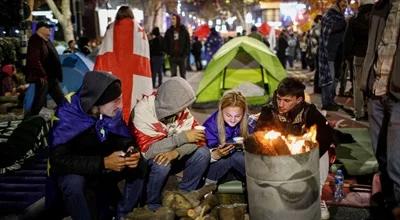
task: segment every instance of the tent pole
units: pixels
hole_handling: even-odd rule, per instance
[[[262,66],[260,65],[262,79],[263,87],[267,95],[269,93],[268,88],[268,86],[266,86],[264,78],[264,70]]]
[[[223,73],[222,84],[222,88],[225,92],[225,83],[226,73],[227,67],[225,67]]]

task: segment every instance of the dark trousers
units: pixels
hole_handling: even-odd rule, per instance
[[[194,55],[195,61],[195,63],[197,71],[201,71],[203,69],[201,61],[201,55]]]
[[[383,194],[388,205],[400,207],[400,146],[400,102],[391,97],[385,96],[380,97],[373,97],[368,99],[368,112],[372,147],[379,165],[380,177]]]
[[[161,207],[161,196],[162,190],[170,173],[177,173],[183,170],[183,176],[182,180],[179,184],[179,189],[187,192],[193,190],[197,189],[202,178],[204,173],[209,165],[210,157],[210,153],[207,147],[199,147],[196,151],[189,155],[185,156],[179,160],[172,161],[172,164],[165,165],[160,165],[154,162],[153,159],[149,159],[148,163],[150,170],[147,185],[147,202],[148,208],[152,210],[156,210]]]
[[[63,201],[67,214],[71,215],[72,219],[77,220],[97,219],[102,220],[111,219],[115,216],[119,219],[123,217],[130,212],[138,202],[140,198],[144,184],[144,179],[141,174],[138,176],[133,173],[129,177],[125,179],[125,185],[124,192],[121,199],[117,185],[118,181],[122,180],[122,176],[118,174],[108,174],[98,178],[92,178],[74,174],[65,175],[57,177],[57,184],[63,196]]]
[[[47,94],[49,94],[56,103],[58,105],[60,105],[65,99],[64,95],[61,89],[59,81],[56,79],[49,79],[43,83],[35,83],[35,94],[31,109],[30,110],[26,115],[28,116],[35,115],[39,114],[39,113],[43,106],[45,106],[47,101]]]
[[[284,69],[286,69],[286,64],[287,60],[286,55],[278,55],[278,58]]]
[[[152,78],[153,88],[155,88],[159,87],[162,83],[162,74],[163,56],[152,56],[151,59],[151,64]],[[157,83],[157,76],[158,78],[158,86]]]
[[[170,61],[171,75],[172,77],[177,76],[177,69],[179,66],[179,72],[181,77],[185,79],[186,77],[186,57],[170,57],[169,60]]]

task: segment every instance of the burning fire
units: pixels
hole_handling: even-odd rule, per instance
[[[316,139],[316,125],[313,125],[306,133],[301,136],[289,135],[285,136],[278,132],[274,130],[270,130],[266,132],[264,131],[259,131],[255,133],[255,137],[260,149],[256,151],[261,151],[262,154],[271,155],[288,155],[299,154],[304,153],[309,151],[318,145]]]

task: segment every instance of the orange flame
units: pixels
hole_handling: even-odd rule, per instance
[[[274,130],[270,130],[266,132],[264,132],[262,137],[257,134],[255,135],[261,144],[263,148],[268,148],[268,152],[272,152],[273,155],[281,155],[282,153],[291,154],[299,154],[307,152],[317,146],[317,142],[316,137],[317,132],[316,125],[313,125],[306,133],[301,136],[289,135],[285,136],[278,132]],[[283,147],[287,148],[287,150],[281,149]]]

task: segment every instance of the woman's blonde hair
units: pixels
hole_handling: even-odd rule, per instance
[[[232,90],[227,92],[226,92],[221,99],[219,103],[217,118],[217,123],[218,135],[220,144],[225,144],[226,140],[225,126],[225,122],[223,118],[223,114],[222,110],[227,107],[238,107],[242,108],[243,112],[243,116],[240,122],[240,135],[245,138],[248,136],[248,122],[247,118],[248,110],[246,99],[242,94],[241,92]]]

